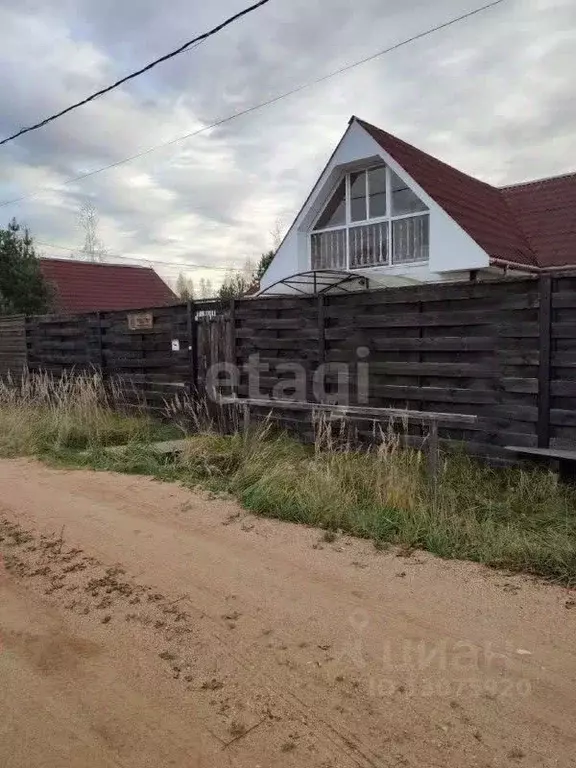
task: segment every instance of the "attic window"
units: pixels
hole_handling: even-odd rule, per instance
[[[429,216],[427,207],[396,173],[383,164],[348,173],[342,178],[316,222],[311,233],[311,265],[313,269],[349,269],[405,263],[412,263],[427,260],[429,253]]]
[[[392,171],[390,171],[391,187],[391,194],[392,198],[391,211],[392,216],[398,216],[427,211],[426,207],[412,190]]]
[[[346,223],[346,201],[345,196],[346,184],[346,180],[342,179],[336,190],[330,199],[319,219],[315,228],[322,229],[343,225]]]

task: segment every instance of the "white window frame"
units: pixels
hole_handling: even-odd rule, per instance
[[[414,261],[394,263],[392,249],[393,245],[392,238],[393,222],[399,220],[426,216],[430,217],[430,208],[422,211],[399,215],[393,215],[391,210],[392,204],[392,190],[391,175],[394,171],[385,163],[379,163],[345,172],[345,220],[344,224],[319,229],[311,228],[308,233],[308,260],[312,269],[312,235],[321,234],[336,231],[345,230],[346,266],[346,270],[369,269],[375,267],[385,267],[428,264],[429,258]],[[352,173],[365,172],[366,209],[368,218],[370,214],[370,203],[368,171],[383,167],[386,169],[386,215],[378,217],[355,221],[351,220],[351,188],[350,177]],[[350,245],[349,230],[361,226],[388,222],[387,233],[387,259],[385,263],[368,266],[354,267],[350,265]],[[322,216],[325,207],[341,183],[343,177],[340,176],[327,195],[325,204],[316,217],[315,222]]]

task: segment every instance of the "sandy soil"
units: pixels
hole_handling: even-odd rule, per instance
[[[479,767],[576,765],[576,599],[565,589],[463,563],[445,562],[421,553],[377,552],[371,544],[342,537],[327,543],[319,531],[249,516],[233,503],[139,477],[53,470],[31,461],[0,461],[0,548],[6,565],[0,576],[0,764],[3,768],[198,767],[221,766],[343,768],[358,766]]]

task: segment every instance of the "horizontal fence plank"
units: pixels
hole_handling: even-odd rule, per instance
[[[458,378],[481,377],[493,378],[497,370],[497,366],[469,363],[455,362],[451,363],[417,362],[382,362],[374,360],[369,363],[372,374],[396,375],[437,376],[454,377]]]
[[[477,312],[462,311],[458,312],[439,312],[417,312],[400,314],[385,312],[374,314],[352,314],[347,318],[342,318],[338,325],[349,328],[363,328],[367,329],[376,328],[412,327],[427,327],[431,326],[450,327],[476,325],[490,325],[494,322],[490,317]]]
[[[565,308],[572,309],[576,309],[576,291],[572,290],[562,290],[552,293],[552,305],[553,309],[561,309]]]
[[[576,379],[571,380],[553,380],[551,383],[551,394],[554,396],[576,396]]]
[[[404,303],[418,301],[446,301],[447,299],[464,302],[471,299],[478,298],[493,299],[496,294],[508,299],[513,292],[522,295],[537,288],[537,280],[533,278],[517,280],[505,280],[497,282],[475,283],[430,284],[385,289],[355,293],[352,299],[344,295],[326,295],[326,304],[347,306],[351,301],[356,305],[366,305],[384,303]]]
[[[348,406],[315,402],[302,402],[286,400],[247,398],[243,399],[235,398],[222,398],[222,403],[242,407],[246,405],[264,408],[274,408],[298,411],[323,411],[338,415],[358,418],[379,419],[389,417],[401,417],[407,419],[448,421],[456,423],[471,424],[476,421],[476,416],[459,414],[443,413],[425,413],[403,409],[371,408],[367,406]]]
[[[552,339],[576,339],[576,322],[552,322]]]
[[[397,337],[391,336],[379,337],[375,335],[368,340],[372,352],[396,351],[401,352],[417,351],[442,352],[476,352],[480,351],[491,352],[495,350],[495,341],[493,337],[486,336],[472,337],[443,336],[425,337]],[[347,350],[356,345],[356,341],[362,342],[362,337],[351,336],[353,337],[345,337],[347,344],[339,343],[337,348]],[[334,335],[339,334],[341,329],[327,329],[327,339],[334,340]]]
[[[550,423],[555,426],[564,427],[576,427],[576,410],[568,409],[552,408],[550,412]]]
[[[244,338],[251,339],[255,337],[255,334],[264,335],[268,336],[271,329],[268,325],[268,321],[264,319],[261,328],[254,327],[250,328],[236,327],[235,332],[236,338]],[[290,334],[289,338],[297,340],[298,339],[303,340],[305,339],[318,338],[318,329],[315,327],[304,328],[306,327],[298,329],[287,329],[293,332]]]
[[[306,319],[302,317],[296,317],[292,318],[266,318],[266,329],[285,329],[297,331],[304,327],[306,323]],[[252,318],[244,318],[242,322],[238,322],[238,326],[248,330],[254,327],[261,327],[262,319],[258,317]]]

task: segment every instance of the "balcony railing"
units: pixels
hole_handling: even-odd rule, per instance
[[[345,270],[347,266],[346,237],[346,229],[334,230],[311,234],[311,261],[313,269],[338,269]]]
[[[384,265],[388,264],[388,221],[364,225],[349,227],[349,258],[350,268],[355,268]]]
[[[393,264],[402,264],[428,260],[429,256],[429,214],[417,216],[393,220],[392,225]]]
[[[427,260],[429,256],[429,214],[425,214],[311,233],[311,263],[313,269],[352,269],[413,263]]]

